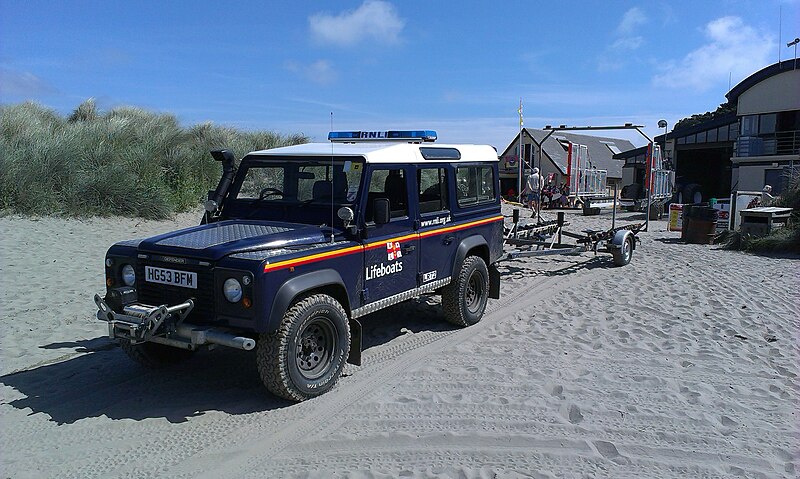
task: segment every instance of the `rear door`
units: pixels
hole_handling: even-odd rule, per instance
[[[420,286],[432,287],[438,281],[444,280],[450,276],[456,247],[455,233],[446,229],[452,220],[450,212],[448,184],[448,172],[446,166],[419,166],[416,171],[416,191],[418,202],[418,210],[417,219],[419,227],[420,243],[419,266]]]

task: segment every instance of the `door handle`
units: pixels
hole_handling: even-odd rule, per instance
[[[453,235],[445,235],[443,239],[443,243],[444,245],[448,245],[452,243],[455,239],[455,236]]]
[[[416,248],[416,245],[408,245],[402,247],[402,251],[405,255],[406,254],[413,252]]]

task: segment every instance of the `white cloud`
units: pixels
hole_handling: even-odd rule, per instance
[[[739,17],[727,16],[709,22],[703,30],[709,42],[690,52],[681,61],[670,61],[662,68],[663,72],[652,77],[654,86],[677,88],[692,88],[702,92],[717,84],[726,84],[729,73],[736,82],[770,63],[769,58],[775,50],[775,40],[770,34],[762,33],[747,25]]]
[[[642,36],[636,36],[634,37],[629,37],[621,38],[617,40],[611,45],[611,49],[619,51],[626,51],[635,50],[639,48],[642,44],[644,40]]]
[[[647,17],[641,9],[637,7],[633,7],[624,14],[617,28],[617,33],[620,35],[629,35],[635,32],[638,27],[646,23],[648,19]]]
[[[338,75],[333,66],[328,60],[319,60],[310,64],[302,64],[290,61],[283,66],[289,71],[298,74],[315,83],[322,85],[330,84],[336,81]]]
[[[400,42],[400,35],[406,23],[399,16],[393,5],[387,2],[379,0],[368,0],[355,10],[342,13],[338,15],[319,13],[309,17],[309,25],[312,34],[317,41],[342,46],[351,46],[363,41],[370,40],[383,43],[393,44]]]
[[[597,69],[601,72],[606,72],[619,70],[623,68],[628,60],[627,55],[641,47],[644,43],[644,37],[636,34],[641,26],[648,22],[648,18],[642,10],[637,7],[633,7],[625,12],[621,20],[614,33],[616,39],[609,45],[605,49],[597,58]]]
[[[4,67],[0,67],[0,95],[4,100],[25,98],[26,99],[54,92],[54,88],[43,80],[30,72],[20,71]]]

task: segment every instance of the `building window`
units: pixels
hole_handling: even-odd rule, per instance
[[[692,144],[696,143],[696,136],[697,135],[694,134],[686,136],[686,143],[688,144]]]
[[[707,138],[707,133],[708,132],[704,131],[696,134],[696,142],[699,143],[705,143]]]
[[[775,133],[776,129],[776,120],[777,116],[774,112],[770,114],[764,114],[760,115],[759,124],[759,134],[770,134]]]
[[[716,142],[717,140],[718,129],[712,129],[707,132],[707,142]]]
[[[782,169],[767,169],[764,173],[764,181],[765,185],[770,185],[772,189],[771,195],[776,196],[782,194],[783,190],[783,186],[784,178],[788,176],[789,172]]]
[[[758,115],[748,115],[741,118],[741,136],[754,136],[758,134]]]
[[[685,144],[686,142],[686,137],[681,137],[677,139],[677,144]]]
[[[718,132],[717,137],[718,141],[727,141],[728,139],[728,134],[729,126],[727,125],[722,127],[718,128]]]

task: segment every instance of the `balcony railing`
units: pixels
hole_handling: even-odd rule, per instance
[[[742,157],[791,155],[800,153],[800,130],[794,130],[756,136],[742,136],[737,139],[735,157]]]

